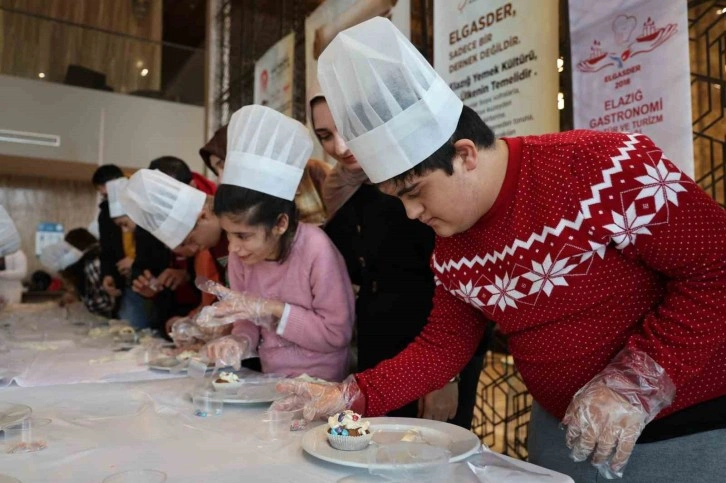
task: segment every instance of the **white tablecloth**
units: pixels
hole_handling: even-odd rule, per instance
[[[26,404],[33,408],[33,417],[52,419],[46,438],[48,449],[28,454],[0,454],[0,473],[8,474],[25,482],[100,482],[104,477],[123,470],[149,468],[167,472],[169,482],[278,482],[282,481],[309,482],[335,482],[349,475],[366,476],[366,470],[350,468],[320,461],[304,453],[301,447],[302,432],[291,433],[285,444],[265,443],[253,436],[267,404],[242,406],[225,405],[222,416],[203,418],[194,416],[192,404],[185,395],[190,388],[191,378],[174,380],[110,384],[85,384],[23,388],[16,386],[0,389],[0,401]],[[457,481],[477,481],[464,465],[459,465]]]
[[[136,355],[130,352],[113,352],[110,346],[98,347],[83,336],[84,330],[73,324],[74,319],[51,305],[26,309],[25,316],[12,318],[11,331],[7,328],[7,312],[0,317],[0,378],[9,374],[19,384],[0,388],[0,402],[23,403],[33,409],[32,417],[52,419],[43,437],[49,447],[36,453],[8,455],[4,440],[0,449],[0,475],[7,474],[25,482],[99,482],[111,474],[132,469],[158,469],[168,474],[168,482],[268,482],[291,481],[298,483],[313,482],[380,481],[369,476],[366,470],[324,462],[304,453],[301,447],[302,432],[291,433],[283,443],[262,441],[256,435],[268,404],[248,405],[225,405],[222,415],[206,418],[195,417],[190,395],[194,382],[191,378],[152,371],[138,365]],[[463,462],[452,466],[452,481],[479,481]]]
[[[178,376],[167,373],[150,371],[137,363],[136,352],[142,347],[126,352],[115,352],[113,342],[109,339],[94,339],[88,337],[89,323],[95,321],[93,316],[75,309],[69,312],[54,305],[43,304],[37,307],[13,307],[0,313],[0,322],[7,326],[0,331],[0,386],[7,385],[12,382],[25,387],[92,382],[116,382],[166,379]]]

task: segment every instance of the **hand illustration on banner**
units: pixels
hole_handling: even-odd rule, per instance
[[[638,36],[631,40],[637,20],[634,16],[619,15],[613,22],[612,28],[615,44],[612,51],[604,49],[602,44],[599,40],[595,39],[590,49],[590,56],[577,64],[577,69],[582,72],[597,72],[609,66],[614,65],[618,68],[622,68],[627,61],[639,54],[649,52],[654,50],[674,35],[678,30],[676,24],[668,24],[664,27],[658,28],[650,16],[643,24],[642,30]],[[626,45],[623,51],[621,45]]]

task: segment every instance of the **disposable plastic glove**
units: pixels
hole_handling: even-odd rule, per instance
[[[567,410],[562,422],[567,427],[566,440],[567,446],[572,450],[571,456],[574,461],[585,461],[592,453],[592,464],[597,467],[600,474],[609,479],[622,476],[637,439],[645,426],[664,408],[671,404],[675,395],[675,386],[662,367],[644,352],[630,350],[626,348],[599,374],[577,392]]]
[[[202,340],[202,335],[195,323],[187,317],[181,317],[174,321],[172,325],[169,334],[173,341],[178,346],[183,346],[192,343],[197,339]]]
[[[197,277],[196,286],[201,290],[216,296],[220,300],[212,305],[203,308],[197,317],[196,322],[200,327],[217,327],[230,324],[240,320],[247,320],[261,327],[271,330],[275,330],[276,322],[275,318],[270,315],[266,309],[266,300],[259,297],[233,291],[218,283],[209,280],[203,277]]]
[[[217,367],[224,367],[231,366],[238,370],[241,368],[241,361],[254,356],[253,351],[250,347],[250,341],[246,337],[233,335],[227,335],[208,343],[201,351],[202,355],[207,357],[209,361],[214,361]]]
[[[304,418],[308,420],[325,419],[329,416],[347,409],[352,409],[362,413],[365,403],[365,398],[352,374],[343,383],[324,383],[308,382],[292,379],[283,381],[277,384],[276,390],[280,393],[285,394],[285,398],[275,402],[271,407],[272,410],[287,411],[302,409]]]

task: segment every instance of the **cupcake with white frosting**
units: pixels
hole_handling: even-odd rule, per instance
[[[218,376],[212,383],[215,389],[215,390],[229,393],[237,391],[243,384],[238,375],[232,372],[226,372],[222,371]]]
[[[362,450],[368,446],[372,437],[369,427],[370,423],[363,420],[362,416],[349,409],[328,418],[328,441],[333,448],[346,451]]]

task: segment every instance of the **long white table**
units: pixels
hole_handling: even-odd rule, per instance
[[[118,382],[163,379],[178,376],[166,373],[155,373],[138,364],[136,354],[140,347],[132,351],[122,352],[114,351],[114,344],[110,338],[93,338],[88,335],[92,324],[101,322],[76,304],[72,310],[62,309],[53,304],[42,304],[37,307],[21,306],[12,307],[0,313],[0,386],[7,385],[12,382],[25,387],[92,382]]]
[[[108,384],[81,384],[25,388],[14,386],[0,390],[0,401],[27,404],[33,408],[33,417],[51,419],[46,438],[48,447],[40,452],[26,454],[0,454],[0,472],[27,482],[100,482],[104,477],[123,470],[149,468],[167,472],[169,482],[236,482],[243,481],[276,482],[282,481],[309,482],[334,482],[351,475],[361,478],[367,475],[366,470],[350,468],[320,461],[303,453],[300,442],[303,432],[292,432],[284,443],[269,443],[258,439],[255,434],[267,405],[225,406],[221,416],[202,418],[193,415],[193,406],[187,395],[192,379],[185,378],[173,380]],[[477,481],[464,465],[458,465],[457,481]]]
[[[8,454],[4,440],[0,442],[0,475],[9,475],[25,482],[98,482],[117,472],[136,469],[156,469],[166,472],[169,482],[267,482],[294,481],[298,483],[383,481],[368,475],[367,470],[327,463],[304,453],[300,443],[304,432],[290,432],[282,443],[263,441],[256,434],[261,429],[263,414],[270,404],[240,405],[225,404],[222,415],[204,418],[195,416],[190,394],[198,382],[185,376],[151,371],[139,365],[134,353],[113,351],[111,346],[89,342],[84,326],[75,325],[83,313],[68,313],[51,305],[25,307],[11,317],[5,312],[0,314],[0,370],[11,375],[0,384],[0,402],[24,404],[33,408],[32,417],[51,419],[43,437],[49,447],[36,453]],[[452,466],[452,481],[479,481],[463,462]]]

